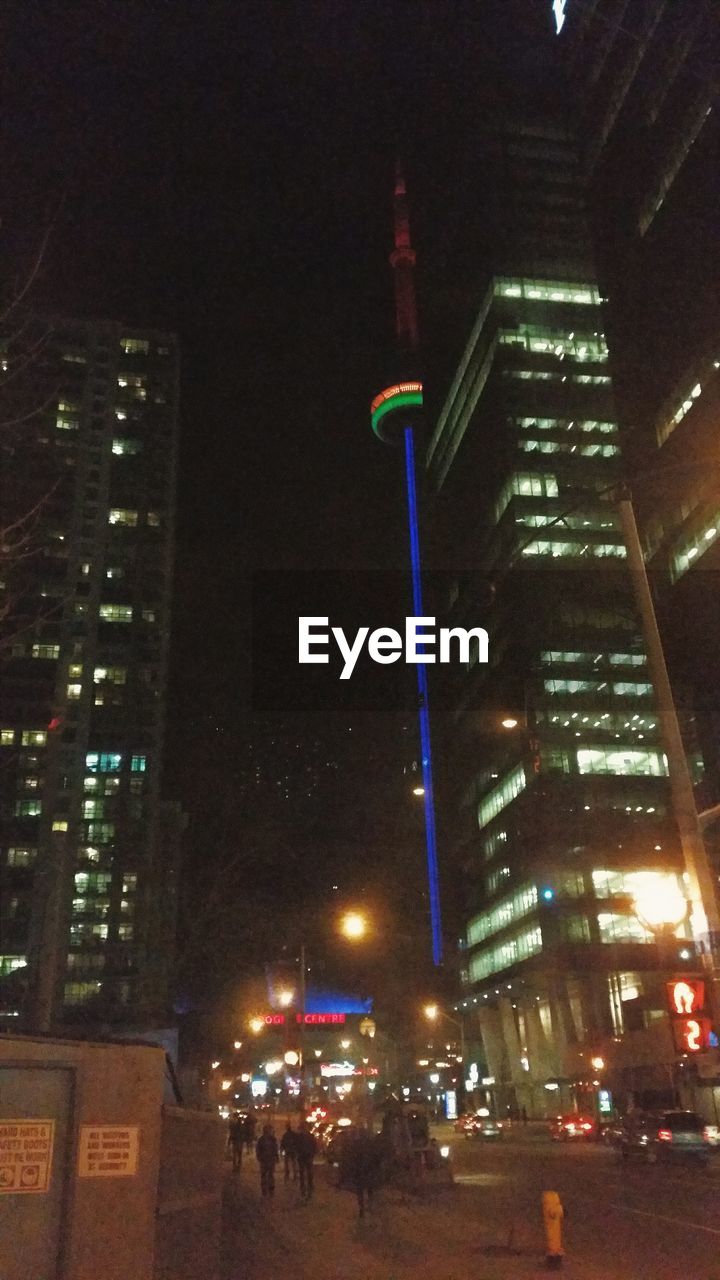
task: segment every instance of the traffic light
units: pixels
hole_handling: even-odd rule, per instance
[[[705,1014],[705,983],[701,978],[681,977],[666,983],[668,1006],[671,1018],[673,1036],[676,1052],[684,1054],[694,1054],[707,1050],[710,1046],[712,1027],[710,1019]]]
[[[711,1029],[710,1019],[703,1017],[675,1017],[673,1021],[673,1033],[676,1051],[685,1054],[693,1054],[698,1053],[709,1048],[709,1040]]]
[[[666,984],[670,1011],[673,1016],[680,1016],[700,1013],[705,1007],[705,982],[701,979],[695,979],[683,978],[674,980]]]

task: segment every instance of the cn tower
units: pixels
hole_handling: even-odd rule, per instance
[[[413,610],[416,617],[424,616],[416,465],[416,435],[420,432],[423,412],[423,386],[418,374],[418,328],[414,273],[416,257],[411,244],[405,182],[398,164],[394,192],[394,247],[389,260],[393,270],[396,314],[396,366],[398,381],[380,392],[371,403],[371,419],[374,432],[385,443],[402,445],[404,452],[404,469],[406,492]],[[438,966],[442,963],[443,951],[435,815],[427,669],[426,663],[421,661],[416,665],[417,679],[420,753],[424,794],[424,812],[433,963]]]

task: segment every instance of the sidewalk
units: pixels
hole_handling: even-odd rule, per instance
[[[247,1160],[241,1175],[227,1176],[222,1280],[275,1280],[288,1275],[294,1280],[518,1280],[545,1275],[542,1231],[538,1220],[517,1225],[514,1243],[520,1256],[500,1256],[492,1251],[508,1243],[508,1225],[491,1218],[480,1221],[478,1189],[456,1185],[419,1199],[390,1188],[381,1190],[371,1213],[359,1220],[354,1194],[334,1187],[335,1173],[322,1163],[316,1164],[316,1195],[311,1205],[301,1205],[295,1185],[284,1186],[280,1178],[273,1203],[261,1202],[255,1161]],[[565,1263],[564,1274],[577,1280],[606,1280],[599,1271],[584,1265]]]

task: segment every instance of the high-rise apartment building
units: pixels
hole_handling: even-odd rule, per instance
[[[182,823],[160,809],[160,782],[172,570],[178,414],[178,351],[175,336],[112,323],[53,319],[42,325],[43,339],[33,357],[29,380],[33,431],[8,447],[6,481],[21,495],[38,469],[48,477],[31,529],[31,555],[9,564],[0,714],[0,962],[4,1016],[37,1028],[85,1020],[133,1023],[166,1018],[159,947],[167,946],[168,930],[160,919],[164,895],[176,893],[165,882]],[[5,353],[8,383],[20,358],[11,341]]]
[[[716,426],[720,401],[720,299],[717,286],[720,257],[717,217],[719,191],[717,98],[718,10],[712,0],[669,4],[659,0],[597,0],[593,3],[564,2],[555,46],[566,83],[565,99],[569,124],[575,129],[586,175],[604,290],[608,296],[608,340],[616,387],[619,423],[631,469],[638,477],[633,487],[649,566],[661,591],[659,603],[663,635],[679,690],[689,685],[714,793],[706,798],[720,799],[720,758],[718,753],[720,621],[715,604],[715,574],[720,564],[720,500],[715,479],[717,463]]]
[[[583,186],[573,140],[560,119],[525,118],[506,109],[487,121],[472,156],[475,244],[476,317],[426,454],[433,498],[437,564],[449,579],[445,623],[489,630],[489,663],[471,662],[447,687],[445,741],[451,759],[444,805],[446,842],[449,814],[456,813],[456,858],[467,874],[460,1010],[481,1032],[486,1065],[501,1106],[523,1106],[535,1115],[555,1111],[598,1091],[596,1059],[604,1062],[602,1081],[620,1093],[667,1088],[666,1063],[674,1061],[656,941],[638,915],[637,903],[652,885],[682,896],[681,863],[675,828],[668,815],[668,789],[649,672],[613,492],[621,475],[621,450],[604,328],[604,311],[589,243]],[[691,964],[695,951],[686,931],[673,950],[672,964]]]

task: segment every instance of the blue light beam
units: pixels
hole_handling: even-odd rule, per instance
[[[426,664],[421,662],[417,664],[417,677],[422,774],[424,790],[424,807],[433,961],[437,967],[442,963],[443,951],[434,800],[427,671]],[[406,427],[404,431],[406,479],[412,586],[414,616],[424,616],[422,590],[420,546],[413,427]]]

